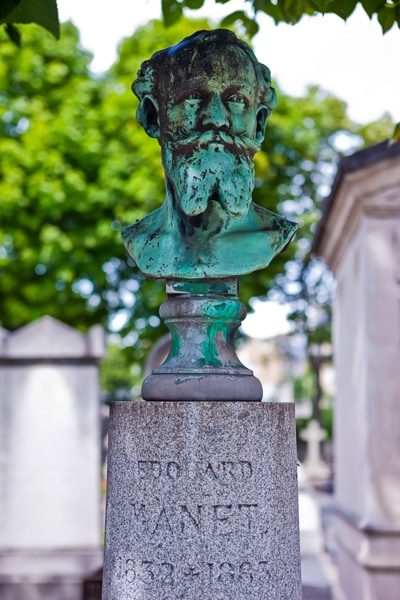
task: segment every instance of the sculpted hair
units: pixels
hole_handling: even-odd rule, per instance
[[[157,117],[160,102],[164,96],[166,85],[172,76],[174,64],[178,64],[183,55],[195,53],[197,49],[207,44],[218,44],[229,45],[239,48],[244,52],[254,68],[259,87],[258,92],[258,103],[265,108],[268,116],[276,105],[276,96],[275,91],[271,84],[270,69],[259,62],[250,47],[229,30],[223,29],[216,30],[201,30],[185,38],[177,44],[168,48],[156,52],[150,59],[143,62],[137,74],[137,78],[132,85],[132,90],[139,100],[139,106],[137,112],[137,119],[151,137],[159,137],[159,131]]]

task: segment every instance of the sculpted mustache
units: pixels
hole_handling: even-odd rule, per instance
[[[196,133],[180,138],[177,140],[169,139],[168,144],[172,151],[177,151],[189,156],[193,154],[196,150],[208,148],[210,144],[222,144],[225,150],[233,154],[237,154],[239,150],[245,151],[246,154],[252,156],[260,149],[260,145],[252,139],[246,136],[231,135],[222,131],[217,131],[210,130],[200,133]]]

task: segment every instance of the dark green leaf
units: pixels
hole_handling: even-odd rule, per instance
[[[327,11],[327,12],[336,14],[344,20],[345,20],[351,15],[354,10],[358,0],[336,0],[331,3]]]
[[[384,8],[385,4],[385,0],[362,0],[361,3],[365,11],[368,15],[370,18],[381,9]]]
[[[329,10],[329,6],[332,4],[332,0],[310,0],[310,3],[314,9],[315,8],[318,12],[324,13],[328,11]]]
[[[395,9],[391,8],[385,7],[378,12],[378,20],[381,26],[383,33],[386,33],[392,27],[396,20],[396,16]]]
[[[303,15],[305,10],[305,4],[304,0],[285,0],[282,2],[278,2],[278,6],[282,4],[282,8],[284,15],[286,21],[293,24],[297,23]]]
[[[181,18],[183,9],[181,2],[177,0],[162,0],[162,12],[164,23],[168,28],[173,25]]]
[[[2,20],[18,5],[21,0],[1,0],[0,5],[0,21],[4,21]]]
[[[394,129],[392,136],[390,140],[389,145],[392,145],[400,142],[400,122],[398,123],[397,123]]]
[[[254,9],[257,11],[261,11],[270,16],[274,19],[275,23],[279,23],[283,20],[281,12],[278,6],[271,3],[270,2],[266,3],[265,0],[254,0]]]
[[[37,23],[49,31],[57,40],[59,37],[59,23],[57,5],[56,0],[21,0],[16,7],[3,18],[1,22],[10,24],[17,23]]]
[[[220,24],[223,27],[227,27],[232,26],[239,21],[244,27],[249,37],[252,37],[258,32],[259,28],[257,24],[254,20],[250,18],[242,11],[235,11],[223,19]]]
[[[6,31],[10,39],[19,47],[21,46],[21,36],[19,31],[15,26],[11,24],[7,24],[6,27]]]
[[[192,10],[196,10],[201,8],[203,6],[204,2],[204,0],[184,0],[184,6]]]

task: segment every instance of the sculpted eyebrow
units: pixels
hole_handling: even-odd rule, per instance
[[[223,89],[223,95],[235,93],[239,91],[244,93],[251,94],[253,90],[254,89],[242,82],[234,82],[229,85]]]
[[[184,100],[186,96],[192,93],[196,92],[203,93],[207,91],[207,78],[200,78],[202,79],[189,80],[180,85],[176,87],[173,93],[174,98],[178,101]]]

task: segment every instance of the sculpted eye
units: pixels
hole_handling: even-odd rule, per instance
[[[226,101],[230,104],[233,105],[238,108],[244,108],[248,107],[249,103],[248,99],[242,94],[238,93],[234,93],[229,96]]]
[[[196,108],[200,105],[201,99],[198,94],[194,94],[194,93],[187,96],[184,101],[185,105],[190,108]]]
[[[195,91],[190,93],[185,96],[185,100],[191,102],[196,101],[200,101],[201,99],[201,95],[200,93]]]

